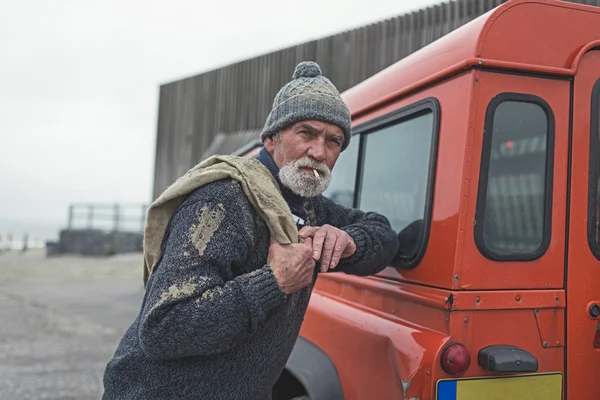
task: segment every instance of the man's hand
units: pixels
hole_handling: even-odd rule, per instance
[[[309,238],[305,243],[297,244],[282,245],[272,239],[271,240],[268,257],[268,264],[271,268],[276,279],[282,291],[288,295],[296,292],[310,284],[312,280],[315,264],[316,264],[312,257],[312,239]]]
[[[313,260],[321,262],[320,271],[325,272],[329,269],[334,269],[338,264],[340,259],[349,257],[355,253],[356,249],[356,245],[351,237],[345,232],[330,225],[324,225],[320,227],[315,227],[305,226],[299,232],[299,236],[307,240],[312,238]]]

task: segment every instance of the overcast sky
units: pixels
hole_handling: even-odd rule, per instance
[[[193,75],[237,61],[395,16],[436,3],[442,0],[314,0],[292,1],[257,0],[249,1],[61,0],[0,0],[0,220],[66,221],[67,206],[72,202],[148,202],[151,198],[159,85]]]

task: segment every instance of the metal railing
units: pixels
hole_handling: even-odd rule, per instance
[[[148,206],[147,204],[107,204],[94,203],[90,204],[73,204],[69,206],[68,225],[68,230],[79,229],[98,229],[115,232],[143,232]]]

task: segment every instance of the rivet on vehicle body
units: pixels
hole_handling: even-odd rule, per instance
[[[535,313],[538,314],[540,313],[540,310],[539,309],[535,309]]]
[[[543,347],[546,348],[548,347],[548,342],[546,341],[543,342]]]
[[[430,376],[430,371],[426,371],[426,375],[429,376]]]
[[[517,302],[520,302],[521,298],[518,294],[515,298]]]
[[[455,274],[454,277],[454,279],[458,280],[459,279],[459,275],[457,274]]]
[[[480,303],[481,300],[479,296],[478,295],[475,299],[476,303]]]
[[[467,317],[465,317],[464,320],[465,323],[468,323],[469,322],[469,318]]]
[[[478,62],[479,65],[483,64],[483,62],[484,61],[480,60]]]
[[[557,301],[559,301],[559,297],[557,296],[554,297],[555,301],[559,302]]]

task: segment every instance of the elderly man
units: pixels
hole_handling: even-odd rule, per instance
[[[158,267],[149,279],[140,313],[121,341],[104,374],[105,399],[269,399],[274,385],[285,366],[299,332],[318,271],[342,271],[349,274],[368,275],[378,273],[392,260],[398,247],[398,240],[387,219],[380,215],[342,207],[321,195],[331,181],[331,172],[340,154],[349,144],[351,137],[350,113],[333,84],[323,76],[317,63],[303,62],[296,67],[292,80],[279,91],[262,133],[264,147],[257,158],[274,177],[294,217],[302,242],[283,245],[272,239],[269,231],[237,182],[225,179],[202,186],[191,193],[174,213],[162,243],[163,254]],[[209,238],[199,247],[194,245],[190,232],[199,232],[200,237]]]

